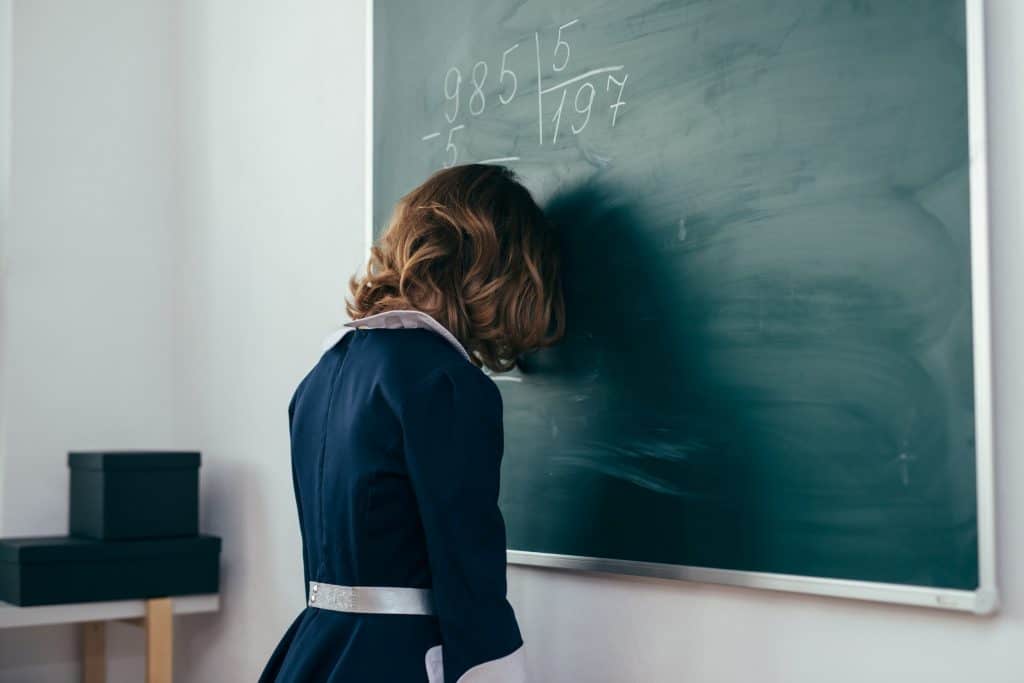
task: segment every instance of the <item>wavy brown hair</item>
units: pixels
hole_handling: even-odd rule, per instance
[[[426,313],[446,327],[461,342],[475,362],[498,372],[512,369],[519,354],[555,343],[564,332],[564,304],[559,271],[559,255],[554,231],[528,191],[508,168],[496,165],[470,164],[439,171],[399,200],[387,229],[372,249],[366,272],[351,279],[347,310],[353,320],[395,309],[414,309]]]

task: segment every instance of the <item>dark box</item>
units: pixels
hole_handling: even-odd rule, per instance
[[[181,595],[214,593],[218,591],[221,538],[210,536],[139,541],[99,541],[65,536],[59,537],[12,538],[0,540],[0,600],[22,606],[148,598]]]
[[[146,451],[113,451],[109,452],[72,452],[68,454],[70,481],[69,528],[71,535],[102,540],[195,536],[198,532],[198,471],[201,456],[198,452]]]

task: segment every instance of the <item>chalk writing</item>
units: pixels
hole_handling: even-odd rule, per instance
[[[583,28],[578,17],[560,25],[554,32],[553,46],[544,40],[541,31],[534,32],[537,109],[537,145],[556,144],[567,135],[578,136],[599,117],[595,117],[595,104],[603,112],[602,98],[608,105],[608,129],[614,129],[626,101],[623,96],[629,74],[621,64],[595,67],[564,78],[560,74],[572,73],[574,64],[572,36]],[[467,127],[465,111],[471,117],[481,117],[490,109],[511,105],[520,93],[522,58],[516,59],[521,42],[517,42],[501,52],[498,60],[497,83],[490,91],[492,99],[497,90],[497,98],[488,102],[488,78],[491,66],[483,59],[475,61],[469,69],[467,87],[463,88],[463,72],[459,65],[453,65],[446,72],[441,84],[444,97],[443,114],[448,126],[446,141],[439,161],[446,168],[465,161],[460,159],[460,143],[454,133]],[[475,163],[507,163],[521,160],[519,155],[502,155],[479,160]],[[431,142],[443,138],[443,131],[438,130],[423,134],[420,141]],[[560,75],[557,82],[545,85],[545,71],[551,76]],[[545,115],[545,96],[550,96],[547,103],[549,115]]]

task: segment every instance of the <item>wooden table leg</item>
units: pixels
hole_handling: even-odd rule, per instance
[[[172,683],[173,637],[173,611],[171,598],[159,598],[146,600],[145,632],[146,644],[146,683]]]
[[[104,622],[87,622],[82,625],[81,634],[81,648],[82,652],[81,665],[81,683],[106,683],[106,650],[105,627]]]

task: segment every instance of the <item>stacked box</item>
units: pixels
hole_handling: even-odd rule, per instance
[[[100,540],[150,539],[183,536],[195,536],[198,532],[198,474],[200,463],[200,452],[108,451],[104,452],[72,452],[68,454],[70,482],[69,526],[71,535]]]

